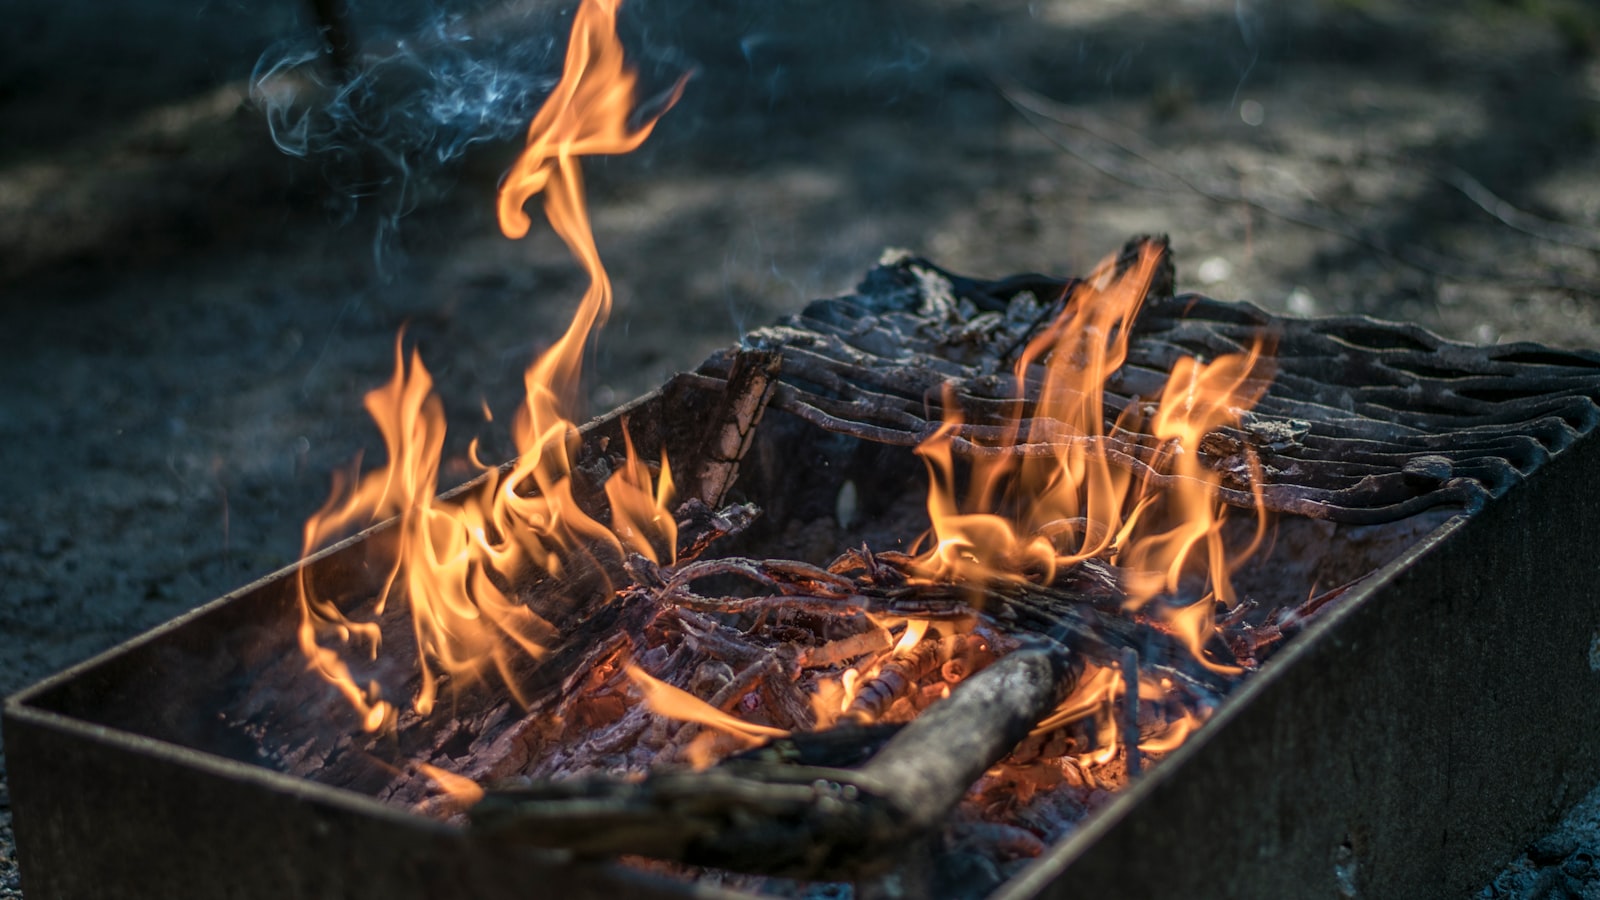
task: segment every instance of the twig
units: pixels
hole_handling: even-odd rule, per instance
[[[474,828],[487,837],[544,847],[563,848],[583,857],[635,854],[749,872],[807,878],[870,875],[892,865],[906,846],[939,825],[983,772],[1000,759],[1076,684],[1077,671],[1059,648],[1034,647],[1017,650],[971,678],[900,731],[858,770],[784,765],[745,759],[702,773],[660,772],[638,782],[600,778],[492,789],[470,812]]]
[[[1465,171],[1451,165],[1432,169],[1432,174],[1441,181],[1459,191],[1471,201],[1506,226],[1533,237],[1552,243],[1593,251],[1600,252],[1600,232],[1565,223],[1555,222],[1538,217],[1517,208],[1499,197]]]

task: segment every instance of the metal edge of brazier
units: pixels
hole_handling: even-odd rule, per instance
[[[393,521],[380,523],[5,698],[0,717],[6,747],[19,861],[29,899],[214,897],[293,898],[370,896],[396,900],[466,896],[486,898],[527,896],[530,883],[561,897],[735,897],[732,892],[670,880],[617,864],[575,864],[558,855],[474,841],[464,830],[365,796],[76,716],[70,710],[113,705],[138,686],[138,676],[167,661],[232,660],[256,651],[252,633],[290,621],[295,614],[295,579],[307,566],[316,570],[319,585],[373,583],[367,557],[389,539]],[[584,426],[586,438],[614,431],[628,414],[703,390],[676,380]],[[472,489],[477,479],[445,493],[446,498]],[[197,677],[219,674],[203,663]],[[194,647],[213,640],[227,646]]]
[[[613,864],[583,865],[469,839],[464,830],[390,807],[373,799],[157,741],[15,706],[7,711],[6,735],[9,751],[27,762],[12,773],[30,785],[55,785],[49,796],[33,796],[33,786],[15,792],[20,855],[28,898],[159,898],[188,897],[313,898],[382,897],[386,898],[521,897],[534,883],[554,896],[582,898],[663,898],[690,895],[685,886]],[[734,895],[703,889],[691,893],[708,898]]]
[[[1530,479],[1472,516],[1449,520],[1369,579],[1356,596],[1285,648],[1223,705],[1215,719],[1165,762],[993,896],[997,900],[1078,896],[1278,898],[1286,896],[1381,897],[1465,896],[1474,893],[1600,778],[1600,678],[1594,661],[1600,628],[1600,442],[1590,436],[1557,456]]]

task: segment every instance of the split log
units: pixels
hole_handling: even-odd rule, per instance
[[[488,838],[566,850],[582,858],[629,854],[753,873],[815,879],[865,876],[887,870],[906,846],[941,825],[972,784],[1007,753],[1074,688],[1079,670],[1059,644],[1041,644],[1020,648],[969,679],[898,732],[860,768],[845,769],[775,763],[768,757],[740,758],[703,773],[661,772],[635,783],[606,778],[494,788],[470,812],[474,830]]]
[[[740,465],[754,438],[756,429],[773,395],[781,365],[781,355],[773,351],[741,349],[735,353],[718,408],[703,439],[690,493],[713,507],[720,505],[738,476]]]

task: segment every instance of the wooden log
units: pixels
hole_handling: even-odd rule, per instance
[[[718,410],[704,436],[690,493],[712,507],[720,506],[738,476],[740,464],[753,441],[756,429],[773,395],[781,365],[781,355],[774,351],[742,349],[736,352]]]
[[[859,688],[845,715],[858,722],[867,723],[878,721],[896,701],[909,695],[919,682],[948,660],[966,655],[966,640],[965,635],[953,635],[941,640],[925,640],[905,654],[896,656],[882,666],[876,676],[865,681]]]
[[[1076,676],[1065,653],[1053,647],[1042,645],[1015,651],[961,684],[946,700],[936,703],[894,737],[860,770],[862,784],[877,788],[892,804],[912,831],[936,827],[982,773],[1003,757],[1076,686]]]
[[[1059,645],[1043,644],[1020,648],[966,681],[901,730],[860,768],[844,769],[779,764],[762,757],[739,759],[703,773],[661,772],[634,783],[605,778],[493,788],[470,812],[474,830],[485,838],[563,849],[582,857],[633,854],[747,872],[803,878],[857,877],[887,870],[905,848],[940,825],[980,775],[1000,759],[1076,685],[1077,670]]]

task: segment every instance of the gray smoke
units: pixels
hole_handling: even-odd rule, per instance
[[[486,14],[429,9],[408,21],[365,24],[359,6],[350,13],[362,47],[346,72],[336,72],[317,33],[271,49],[261,57],[252,76],[252,97],[265,116],[276,145],[287,154],[317,162],[326,181],[330,204],[344,218],[372,215],[376,222],[375,252],[382,272],[401,219],[426,197],[446,186],[460,161],[475,144],[511,140],[520,134],[558,79],[567,25],[550,14],[489,21]]]

